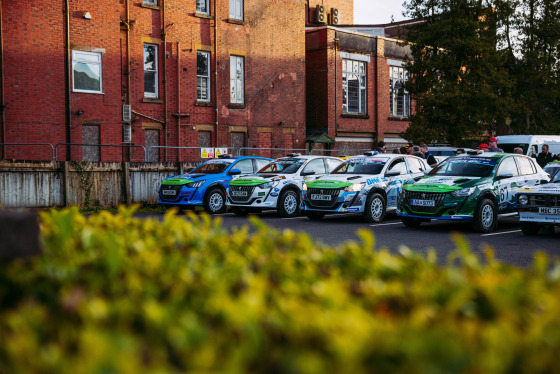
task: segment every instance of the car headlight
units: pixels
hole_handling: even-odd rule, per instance
[[[524,205],[528,204],[529,203],[529,199],[527,195],[519,195],[517,199],[519,204]]]
[[[192,182],[185,185],[189,188],[197,188],[203,185],[205,181],[203,180],[200,181]]]
[[[359,184],[354,184],[350,186],[345,187],[344,190],[344,191],[349,192],[356,192],[360,191],[365,187],[365,183],[357,183]]]
[[[269,182],[259,185],[258,186],[259,188],[264,189],[269,189],[273,187],[275,183],[273,182]]]
[[[451,196],[456,197],[464,197],[469,196],[475,191],[476,187],[471,187],[469,188],[465,188],[451,192]]]

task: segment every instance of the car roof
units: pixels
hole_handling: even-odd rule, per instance
[[[245,159],[259,159],[272,160],[269,158],[258,156],[231,156],[227,157],[219,157],[214,159],[234,159],[232,160],[240,159],[238,160]]]
[[[298,156],[284,156],[277,159],[277,160],[284,159],[303,159],[308,160],[320,158],[326,158],[330,159],[341,160],[338,158],[333,156],[313,155],[302,155]]]
[[[423,159],[422,158],[412,155],[402,154],[382,153],[378,153],[380,154],[370,155],[359,155],[353,156],[346,160],[347,161],[351,160],[355,158],[383,158],[392,159],[400,157],[414,157],[419,159]]]

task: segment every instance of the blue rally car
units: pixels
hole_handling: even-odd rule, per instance
[[[253,174],[273,160],[264,157],[244,156],[237,157],[229,155],[222,155],[217,159],[212,159],[202,164],[190,172],[186,174],[169,177],[162,181],[159,191],[159,197],[158,204],[168,206],[175,206],[181,208],[185,208],[199,206],[203,206],[206,211],[211,214],[216,213],[222,213],[226,210],[225,199],[225,192],[234,176],[246,174]]]

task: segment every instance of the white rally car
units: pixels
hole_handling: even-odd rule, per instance
[[[387,211],[392,211],[396,209],[397,196],[403,184],[410,179],[423,177],[426,170],[431,169],[425,160],[416,156],[393,154],[379,154],[375,152],[367,152],[362,156],[357,156],[350,158],[340,165],[330,174],[313,181],[306,182],[303,193],[303,201],[305,213],[310,219],[320,219],[327,213],[362,213],[367,222],[380,222],[384,217]]]
[[[281,217],[294,217],[300,214],[301,208],[301,191],[305,182],[314,180],[335,169],[343,161],[335,157],[321,156],[303,156],[299,154],[289,154],[288,156],[277,159],[268,164],[255,174],[238,178],[230,182],[227,192],[227,199],[226,203],[235,214],[244,215],[253,212],[259,212],[265,209],[275,209]]]
[[[520,218],[522,232],[526,235],[536,235],[542,226],[560,226],[560,163],[554,162],[546,165],[544,170],[553,176],[549,183],[545,180],[541,180],[539,185],[532,187],[523,188],[518,190],[515,197],[515,206]]]

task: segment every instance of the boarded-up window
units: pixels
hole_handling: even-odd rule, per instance
[[[246,134],[243,132],[232,132],[231,135],[231,144],[233,148],[239,149],[243,147],[246,147],[245,138],[246,140]],[[242,153],[243,155],[246,153]]]
[[[198,133],[199,147],[211,147],[212,141],[212,132],[210,131],[199,131]]]
[[[257,146],[259,148],[271,148],[271,144],[272,134],[270,133],[259,133],[259,142]],[[261,149],[257,151],[256,155],[263,157],[271,157],[271,150],[269,150]]]
[[[100,125],[83,125],[82,128],[82,144],[100,144]],[[83,146],[82,153],[82,161],[99,162],[100,160],[100,151],[99,146]]]
[[[291,134],[284,134],[284,148],[288,149],[292,149],[293,147],[293,135]]]
[[[160,131],[157,129],[145,129],[145,146],[146,150],[150,149],[149,153],[149,157],[148,162],[160,162],[160,152],[161,148],[149,148],[155,146],[160,146]]]

